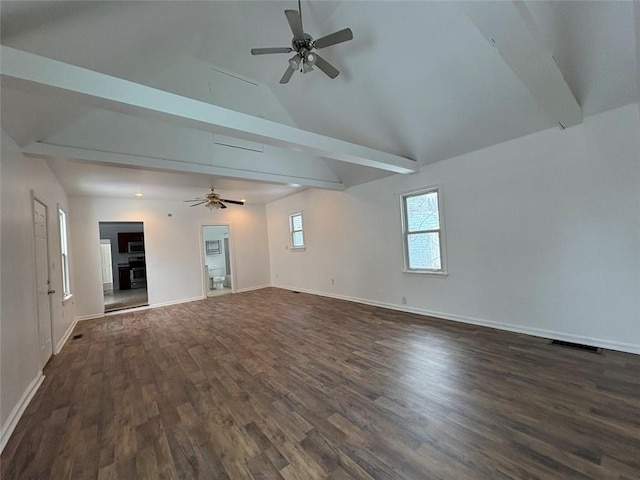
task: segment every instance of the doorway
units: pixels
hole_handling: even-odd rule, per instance
[[[102,279],[103,289],[103,293],[113,293],[113,288],[112,247],[110,239],[100,239],[101,255]]]
[[[202,227],[202,247],[204,262],[203,277],[206,296],[211,297],[223,295],[233,292],[233,282],[230,243],[229,238],[230,230],[228,225],[208,225]]]
[[[36,273],[37,311],[38,331],[39,351],[38,355],[39,367],[43,368],[53,354],[51,310],[51,295],[56,292],[50,288],[49,262],[48,247],[48,233],[47,229],[48,221],[48,207],[34,195],[33,202],[34,246]]]
[[[104,306],[105,313],[148,305],[148,298],[144,228],[143,222],[99,222],[100,244]]]

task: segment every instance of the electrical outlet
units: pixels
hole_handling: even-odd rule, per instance
[[[331,285],[334,285],[335,282],[334,279],[331,279]]]
[[[407,299],[404,295],[402,298],[402,304],[405,305],[407,304]]]

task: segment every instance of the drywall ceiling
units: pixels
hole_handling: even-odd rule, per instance
[[[1,2],[1,40],[4,45],[260,117],[415,160],[423,165],[555,126],[557,121],[544,111],[533,94],[457,2],[373,1],[343,2],[316,1],[302,3],[305,30],[317,37],[348,26],[354,31],[354,41],[322,50],[321,54],[342,72],[334,81],[317,71],[304,75],[295,74],[288,86],[277,83],[286,67],[287,55],[250,56],[250,47],[289,45],[290,35],[283,10],[298,7],[294,1],[128,2]],[[585,116],[637,101],[637,68],[633,2],[530,2],[524,2],[538,30],[541,44],[550,52]],[[73,133],[82,131],[83,122],[101,115],[98,110],[50,96],[41,98],[12,89],[2,88],[2,127],[22,146],[64,138],[67,146],[85,141]],[[385,176],[388,172],[336,161],[324,161],[326,167],[346,187]],[[140,139],[135,155],[157,158],[157,127],[140,125],[135,131]],[[105,151],[128,155],[106,119],[92,135]],[[331,181],[320,157],[308,160],[323,181]],[[191,147],[177,139],[174,150],[185,151]],[[76,192],[80,182],[64,186]],[[247,92],[258,100],[247,101]]]

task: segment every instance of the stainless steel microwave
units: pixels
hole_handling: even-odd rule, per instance
[[[128,250],[127,248],[128,253],[132,254],[137,253],[144,253],[144,242],[140,241],[136,242],[128,242]]]

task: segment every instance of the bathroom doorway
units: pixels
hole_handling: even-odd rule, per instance
[[[202,227],[202,249],[204,261],[203,273],[204,289],[207,297],[223,295],[233,292],[233,283],[231,255],[230,230],[228,225],[206,225]]]

